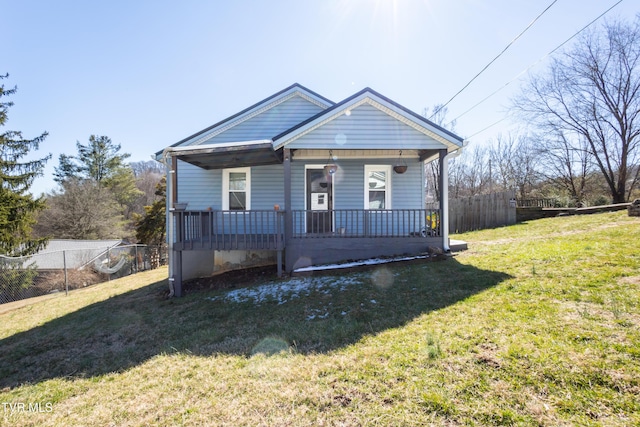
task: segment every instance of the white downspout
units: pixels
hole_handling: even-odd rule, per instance
[[[174,255],[173,251],[174,225],[173,208],[170,203],[173,199],[173,184],[172,174],[176,173],[171,168],[171,158],[170,149],[165,149],[162,154],[161,162],[165,165],[166,171],[166,189],[166,217],[167,231],[166,236],[168,247],[168,257],[169,271],[168,275],[169,289],[169,298],[173,297],[175,292],[174,285]]]

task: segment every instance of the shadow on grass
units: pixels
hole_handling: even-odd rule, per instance
[[[373,267],[366,271],[328,274],[279,280],[274,277],[264,279],[265,284],[253,286],[242,291],[202,290],[191,292],[181,299],[164,299],[166,285],[164,281],[99,302],[22,333],[0,340],[0,388],[11,388],[48,379],[90,377],[131,368],[157,355],[182,352],[200,355],[225,354],[248,356],[255,352],[269,352],[280,345],[302,354],[327,352],[355,343],[364,336],[401,326],[426,313],[449,306],[496,285],[509,277],[502,273],[482,270],[451,259],[443,262]]]

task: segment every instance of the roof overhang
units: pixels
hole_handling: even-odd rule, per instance
[[[282,150],[275,151],[271,140],[260,140],[258,141],[249,141],[222,143],[181,147],[171,147],[165,150],[163,157],[170,156],[207,170],[229,168],[266,165],[282,163]]]

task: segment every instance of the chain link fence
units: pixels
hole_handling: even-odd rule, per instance
[[[0,304],[57,292],[64,292],[104,282],[146,270],[157,268],[167,263],[167,252],[164,246],[128,245],[123,246],[83,249],[70,249],[36,254],[31,256],[15,258],[0,256]]]

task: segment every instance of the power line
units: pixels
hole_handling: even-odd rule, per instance
[[[450,103],[454,99],[461,93],[490,66],[512,46],[536,21],[554,5],[558,0],[553,0],[551,4],[546,8],[533,20],[528,24],[526,28],[517,35],[508,45],[479,72],[461,89],[452,97],[432,114],[429,119],[433,118],[436,114]]]
[[[481,133],[494,126],[507,119],[508,116],[506,116],[502,118],[488,126],[477,132],[465,138],[465,139],[469,139]]]
[[[493,96],[518,79],[532,68],[553,54],[578,35],[604,16],[614,8],[620,4],[623,0],[618,0],[618,1],[579,30],[559,45],[530,65],[505,84],[459,115],[448,123],[449,125],[481,104]],[[483,132],[506,119],[506,115],[504,118],[481,130],[468,137],[469,138]]]

